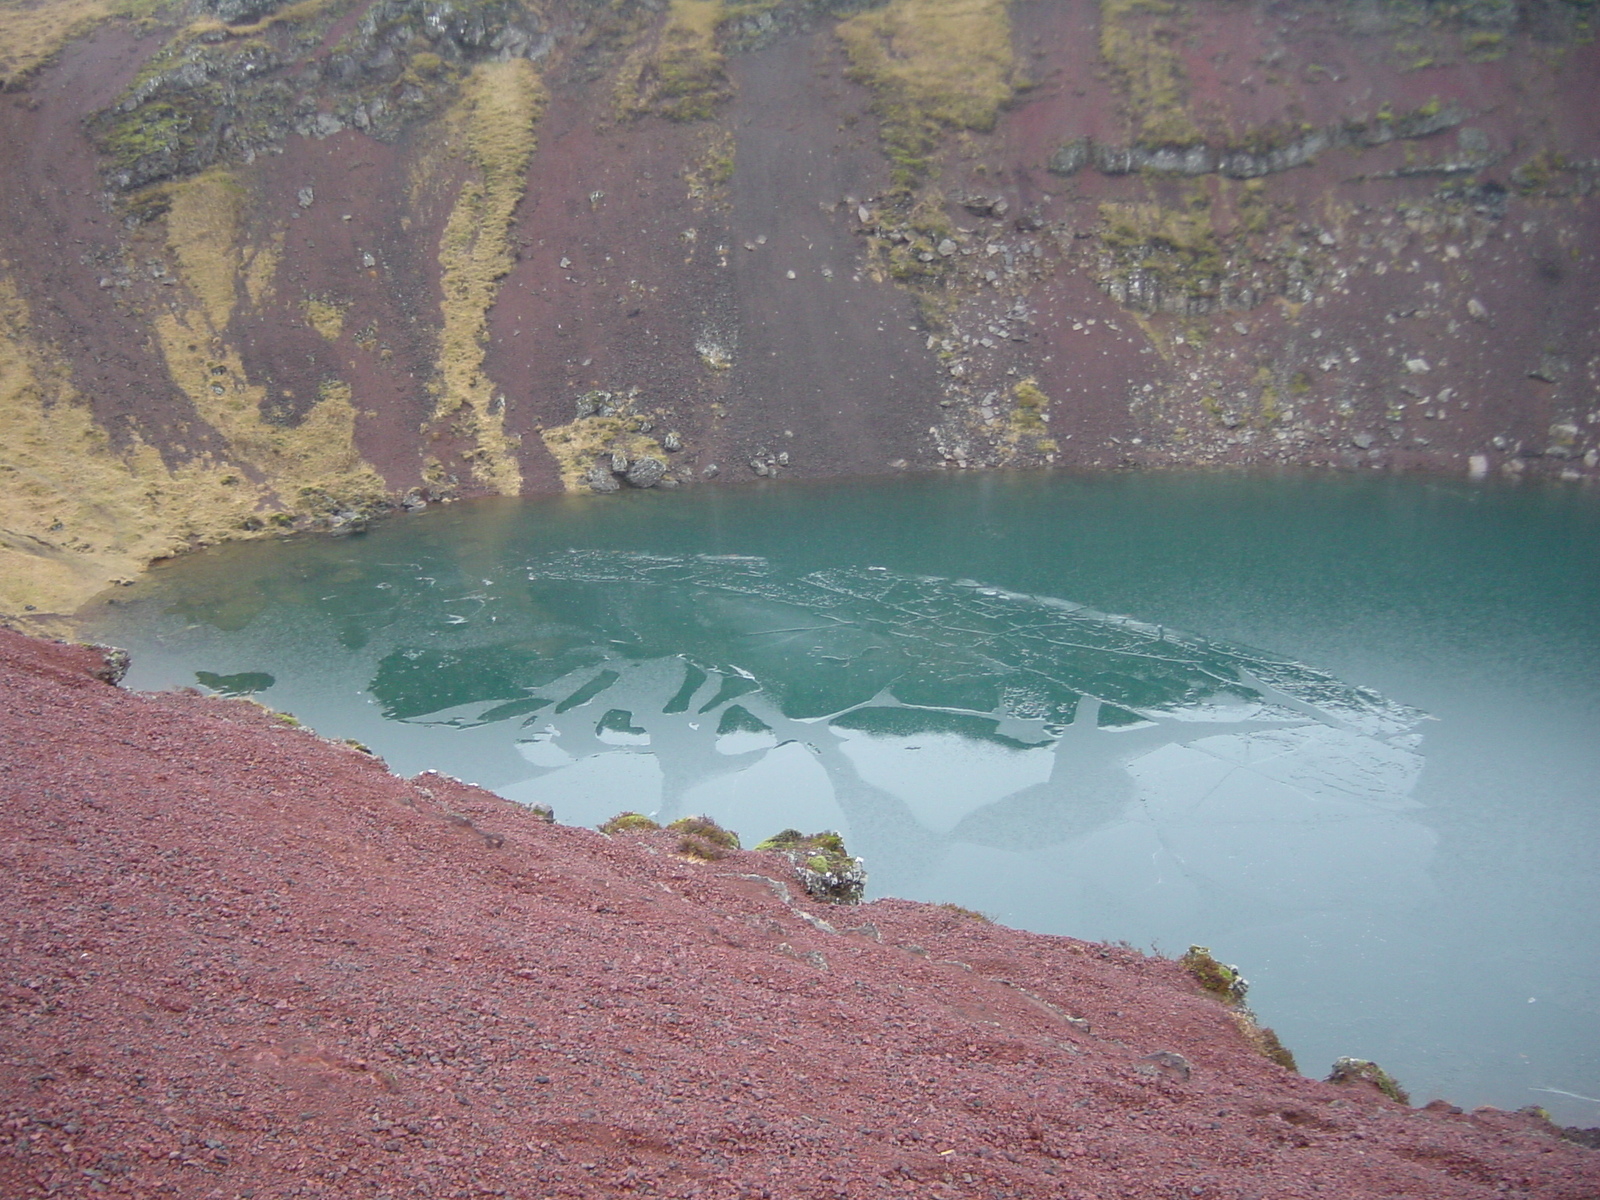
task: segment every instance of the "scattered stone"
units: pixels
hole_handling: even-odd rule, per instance
[[[1478,299],[1474,297],[1469,299],[1467,303],[1467,309],[1469,316],[1475,320],[1483,321],[1487,319],[1488,315],[1488,311],[1484,304]]]
[[[708,463],[701,471],[702,477],[708,479],[716,477],[720,472],[720,468],[718,464],[714,463]]]
[[[1170,1051],[1157,1051],[1138,1060],[1134,1068],[1138,1073],[1154,1076],[1159,1076],[1182,1082],[1188,1081],[1192,1073],[1192,1065],[1183,1055]]]
[[[956,243],[950,239],[947,238],[940,241],[937,246],[937,253],[942,257],[948,257],[955,254],[958,248]]]
[[[1417,374],[1428,373],[1431,369],[1429,363],[1421,357],[1406,359],[1405,366],[1407,371],[1413,374]]]
[[[610,460],[610,470],[617,475],[623,475],[627,473],[630,467],[630,462],[626,454],[621,451],[613,451]]]
[[[299,188],[297,195],[297,201],[300,208],[305,209],[310,207],[314,202],[314,189],[310,186]]]
[[[1361,432],[1354,435],[1350,438],[1351,444],[1356,447],[1363,450],[1369,449],[1374,444],[1375,438],[1369,433]]]
[[[681,451],[683,447],[683,442],[680,434],[676,430],[666,431],[661,441],[663,450],[670,453]]]

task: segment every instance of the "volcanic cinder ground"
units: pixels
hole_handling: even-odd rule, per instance
[[[1316,1083],[1263,1058],[1235,1015],[1177,964],[1122,947],[1010,931],[958,910],[889,900],[849,908],[813,902],[784,857],[746,850],[709,862],[684,857],[673,834],[616,835],[542,822],[529,810],[434,774],[400,780],[358,749],[322,740],[254,704],[185,694],[135,695],[108,685],[100,651],[0,634],[0,847],[7,886],[0,902],[0,1192],[7,1196],[386,1197],[542,1196],[1248,1198],[1590,1198],[1600,1192],[1600,1154],[1565,1140],[1537,1115],[1403,1106],[1368,1085]]]

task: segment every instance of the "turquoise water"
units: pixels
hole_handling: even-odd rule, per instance
[[[1251,1003],[1314,1074],[1344,1053],[1379,1060],[1422,1100],[1545,1106],[1565,1123],[1600,1124],[1600,787],[1600,502],[1576,491],[1343,477],[966,475],[825,486],[788,485],[462,505],[396,520],[357,538],[221,548],[162,567],[92,616],[95,635],[134,651],[130,687],[200,686],[255,695],[331,736],[359,738],[405,774],[435,767],[587,825],[629,808],[670,817],[706,811],[753,842],[787,826],[840,829],[871,870],[869,893],[955,902],[1019,926],[1178,952],[1202,942],[1252,979]]]

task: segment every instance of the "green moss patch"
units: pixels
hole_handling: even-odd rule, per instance
[[[815,898],[838,904],[855,904],[860,902],[867,878],[862,860],[849,854],[838,832],[826,831],[808,835],[794,829],[786,829],[758,845],[756,850],[780,853],[789,859],[807,892]]]

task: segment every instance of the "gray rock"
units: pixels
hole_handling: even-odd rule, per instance
[[[702,477],[708,479],[716,477],[721,472],[717,463],[710,463],[705,466],[701,472]]]
[[[680,434],[676,431],[667,431],[661,441],[662,448],[670,453],[681,451],[683,447],[683,442]]]
[[[1142,1074],[1163,1076],[1178,1081],[1188,1081],[1192,1072],[1192,1065],[1183,1055],[1170,1051],[1158,1051],[1138,1059],[1134,1069]]]
[[[1085,136],[1061,146],[1049,160],[1048,169],[1053,174],[1064,177],[1070,177],[1087,165],[1090,155],[1090,140]]]
[[[614,451],[611,456],[610,463],[610,468],[613,473],[619,475],[627,474],[630,467],[630,461],[624,452]]]
[[[1352,436],[1350,440],[1352,445],[1363,450],[1369,449],[1373,445],[1375,438],[1369,433],[1362,432]]]
[[[612,473],[601,466],[596,465],[585,474],[584,482],[593,492],[605,494],[616,492],[620,490],[621,484]]]
[[[637,460],[626,470],[625,479],[630,486],[641,488],[651,488],[661,482],[666,470],[666,464],[654,457],[645,457]]]

